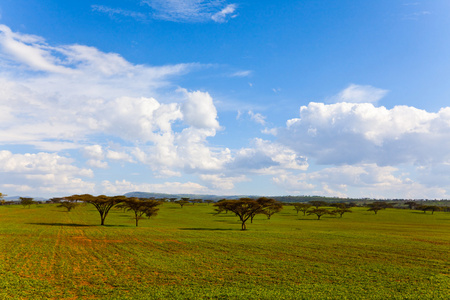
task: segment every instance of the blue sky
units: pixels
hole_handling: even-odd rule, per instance
[[[133,191],[178,193],[284,195],[321,195],[347,197],[413,198],[448,198],[450,193],[450,84],[450,3],[446,1],[271,1],[137,0],[107,1],[4,0],[0,4],[0,190],[7,195],[58,196],[82,193],[115,195]]]

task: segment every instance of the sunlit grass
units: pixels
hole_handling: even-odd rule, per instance
[[[381,211],[376,215],[363,208],[353,208],[354,212],[344,214],[343,218],[326,216],[319,221],[316,217],[299,215],[289,205],[269,220],[264,216],[257,216],[246,232],[241,230],[237,217],[230,213],[214,215],[212,206],[203,204],[183,207],[173,204],[163,204],[156,218],[142,220],[136,228],[131,214],[113,209],[106,220],[106,226],[99,226],[100,218],[94,206],[82,206],[68,213],[54,205],[33,206],[29,209],[18,206],[0,206],[0,297],[4,299],[197,299],[424,299],[448,299],[450,295],[450,265],[449,261],[450,237],[450,213],[424,214],[416,211],[389,209]]]

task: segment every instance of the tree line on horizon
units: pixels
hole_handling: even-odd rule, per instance
[[[425,213],[430,210],[432,215],[437,211],[443,211],[450,212],[450,206],[423,204],[423,202],[413,201],[403,201],[395,203],[391,201],[375,201],[367,203],[364,199],[359,205],[354,201],[342,202],[318,200],[320,197],[311,197],[306,199],[315,199],[303,202],[284,203],[273,198],[262,197],[256,198],[222,199],[217,201],[198,199],[191,199],[187,197],[175,198],[162,198],[158,199],[152,198],[127,197],[123,195],[117,196],[107,196],[103,195],[95,196],[87,194],[55,198],[51,198],[49,202],[58,204],[58,207],[64,208],[69,212],[82,203],[91,204],[98,210],[100,217],[100,224],[105,226],[105,220],[110,210],[114,207],[133,212],[136,226],[138,226],[139,220],[145,217],[149,218],[158,214],[159,206],[165,202],[169,202],[179,204],[181,208],[188,204],[194,205],[198,203],[205,203],[209,204],[213,203],[215,214],[232,212],[238,217],[241,223],[241,229],[246,231],[248,219],[252,223],[255,216],[259,214],[266,215],[269,220],[273,214],[280,212],[283,206],[292,206],[297,213],[303,212],[303,215],[315,215],[319,221],[323,215],[338,215],[342,218],[345,213],[352,213],[351,208],[357,206],[364,206],[376,214],[381,210],[388,208],[406,208],[423,211]],[[29,197],[20,197],[19,205],[30,208],[32,204],[38,204]],[[0,193],[1,204],[5,205],[4,194]],[[397,204],[406,205],[402,207],[396,206]],[[327,198],[335,200],[340,198]]]

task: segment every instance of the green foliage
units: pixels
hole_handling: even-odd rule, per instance
[[[182,199],[180,200],[173,201],[178,204],[179,204],[181,208],[184,208],[182,207],[190,202],[187,200]]]
[[[6,194],[0,193],[0,203],[1,205],[5,205],[6,202],[4,198],[4,197],[8,196]]]
[[[352,211],[352,210],[348,208],[344,208],[340,207],[342,208],[338,208],[332,211],[333,214],[338,214],[342,219],[343,214],[349,212],[347,213],[351,213]]]
[[[427,212],[425,211],[431,211],[433,215],[435,211],[445,210],[444,209],[444,208],[439,206],[433,205],[418,205],[417,204],[416,209],[421,210],[425,213]]]
[[[301,211],[303,212],[303,215],[306,215],[307,210],[312,206],[311,204],[303,203],[293,203],[294,208],[297,212],[297,216],[300,210]]]
[[[75,202],[71,201],[61,201],[63,202],[59,202],[60,204],[56,206],[58,207],[65,208],[69,212],[73,209],[77,207],[79,204]]]
[[[153,216],[156,216],[159,209],[157,206],[161,205],[164,201],[157,200],[141,199],[133,197],[125,199],[122,203],[117,205],[117,208],[125,209],[125,210],[134,212],[134,216],[136,227],[138,226],[138,222],[144,215],[149,218]]]
[[[393,208],[394,204],[383,201],[375,201],[377,202],[370,203],[366,206],[369,207],[368,211],[372,211],[376,214],[379,212],[377,211],[383,210],[387,208]]]
[[[323,208],[313,208],[306,213],[309,215],[316,215],[319,221],[323,215],[333,215],[335,214],[334,211],[331,211],[327,209]]]
[[[309,201],[308,203],[312,206],[316,207],[316,209],[317,209],[322,206],[327,206],[327,202],[323,201],[320,201],[317,200],[313,201]]]
[[[81,195],[74,195],[64,198],[73,202],[80,201],[92,204],[96,208],[100,215],[101,221],[101,225],[105,225],[105,220],[111,208],[120,203],[125,201],[127,198],[124,196],[115,196],[111,197],[103,195],[98,196],[94,196],[87,194]]]
[[[25,197],[20,197],[20,204],[25,207],[28,206],[29,209],[33,203],[34,204],[33,198]]]
[[[274,199],[262,197],[257,199],[243,198],[236,200],[221,200],[214,204],[217,214],[223,211],[230,211],[234,213],[238,216],[241,222],[241,230],[246,230],[246,222],[250,219],[252,223],[254,217],[258,214],[263,214],[267,215],[269,219],[274,213],[279,212],[282,208],[282,204]]]

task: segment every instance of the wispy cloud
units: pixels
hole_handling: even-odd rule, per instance
[[[237,7],[235,4],[229,4],[231,5],[227,5],[225,8],[211,16],[211,19],[216,22],[221,23],[226,22],[229,15],[231,15],[231,18],[233,18],[237,16],[238,15],[233,15]]]
[[[420,17],[429,15],[433,14],[429,11],[417,11],[419,12],[415,12],[403,15],[403,19],[406,20],[418,20]]]
[[[328,99],[331,102],[337,103],[341,102],[354,103],[376,103],[385,96],[388,92],[388,90],[381,89],[368,85],[362,85],[350,84],[349,86],[340,92],[336,95]]]
[[[142,3],[147,5],[152,9],[154,18],[170,21],[179,22],[204,22],[213,21],[219,23],[225,23],[228,19],[236,16],[235,12],[237,8],[237,4],[227,4],[226,1],[220,0],[143,0]]]
[[[132,11],[120,9],[121,8],[113,8],[101,5],[92,5],[91,7],[93,11],[95,11],[107,14],[111,17],[118,16],[116,15],[128,17],[138,20],[143,21],[147,19],[148,17],[146,14],[139,12]]]
[[[251,75],[252,73],[252,71],[250,70],[244,70],[242,71],[238,71],[229,75],[231,77],[247,77]]]
[[[259,124],[264,125],[266,124],[266,120],[265,122],[266,117],[259,113],[254,113],[254,112],[250,110],[249,112],[248,110],[248,114],[253,121]]]

